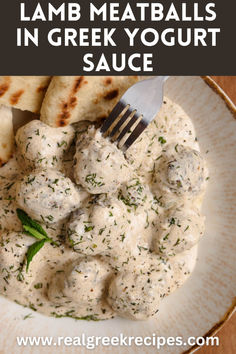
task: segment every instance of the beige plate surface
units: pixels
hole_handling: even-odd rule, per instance
[[[236,193],[236,111],[234,106],[224,94],[209,78],[205,79],[198,77],[171,77],[168,81],[165,88],[165,94],[183,107],[194,123],[202,152],[210,151],[206,154],[210,173],[210,179],[204,203],[203,210],[206,216],[206,231],[205,236],[200,243],[198,261],[195,271],[185,285],[163,301],[158,317],[145,322],[134,322],[122,319],[116,319],[103,322],[96,322],[76,321],[69,319],[60,319],[48,318],[10,302],[0,296],[0,353],[7,353],[75,353],[86,353],[84,349],[76,347],[44,348],[17,347],[16,336],[77,336],[81,334],[103,336],[115,336],[121,334],[133,336],[148,336],[154,333],[160,336],[181,336],[185,339],[190,336],[202,336],[208,333],[214,333],[232,312],[235,304],[236,284]],[[114,347],[113,352],[118,353],[157,353],[155,347]],[[159,353],[172,353],[176,354],[195,349],[184,346],[182,347],[164,347]],[[109,352],[113,349],[106,347],[98,347],[95,353],[104,353]],[[23,317],[31,312],[33,317],[23,321]]]

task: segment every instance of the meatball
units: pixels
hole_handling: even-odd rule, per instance
[[[167,211],[164,215],[160,224],[161,225],[159,229],[156,237],[154,240],[154,250],[161,255],[165,255],[165,256],[177,254],[185,251],[190,249],[199,242],[204,233],[204,223],[205,219],[197,210],[193,210],[189,205],[189,207],[185,206],[185,208],[179,209],[171,209]]]
[[[4,179],[5,183],[0,184],[0,191],[1,195],[0,200],[0,233],[4,230],[20,231],[22,230],[22,226],[17,216],[16,211],[17,206],[15,200],[16,190],[15,179],[6,178],[8,179]]]
[[[86,305],[93,306],[97,305],[102,300],[106,284],[107,278],[110,274],[109,268],[99,260],[95,258],[88,257],[83,259],[78,263],[73,263],[65,272],[56,274],[53,278],[48,290],[48,298],[55,303],[68,303],[68,300],[76,304],[80,307],[85,307]]]
[[[55,170],[50,170],[42,171],[37,170],[25,176],[17,183],[16,192],[16,201],[21,208],[33,218],[50,223],[57,222],[66,217],[73,211],[80,206],[80,194],[70,179],[65,177],[63,174]]]
[[[129,232],[130,225],[127,220],[126,216],[127,216],[126,206],[122,202],[112,198],[107,198],[106,195],[102,195],[94,198],[89,201],[87,207],[84,208],[73,213],[71,219],[68,224],[67,235],[69,244],[73,246],[73,248],[76,252],[88,255],[93,255],[110,252],[114,246],[120,243],[124,245],[126,244],[125,233]]]
[[[32,237],[27,236],[20,232],[6,232],[1,235],[0,260],[0,285],[1,293],[14,298],[17,289],[19,295],[23,294],[33,280],[32,275],[35,270],[34,266],[36,262],[33,262],[27,274],[25,268],[25,257],[28,249],[36,240]]]
[[[56,166],[59,161],[62,157],[65,151],[67,151],[74,137],[74,129],[70,126],[63,128],[52,128],[42,122],[38,120],[33,120],[19,129],[16,135],[16,141],[19,153],[24,162],[25,166],[32,169],[37,168],[42,168],[47,167],[52,168]]]
[[[154,271],[150,272],[134,273],[129,272],[120,274],[113,279],[109,287],[108,302],[114,311],[118,312],[123,317],[138,320],[144,320],[156,314],[159,308],[160,298],[166,294],[167,285],[164,272]]]
[[[202,191],[205,179],[205,167],[204,160],[198,151],[194,150],[189,147],[177,144],[176,146],[170,145],[164,152],[159,164],[155,169],[153,180],[155,186],[160,189],[163,189],[167,192],[171,192],[178,195],[185,196],[197,195]]]
[[[168,264],[171,269],[172,269],[173,275],[170,280],[170,294],[178,288],[181,287],[190,276],[193,271],[196,264],[197,256],[197,250],[198,246],[196,245],[190,249],[178,254],[174,257],[170,257]]]
[[[167,97],[164,97],[164,103],[161,108],[156,117],[148,126],[140,136],[125,153],[128,160],[132,165],[133,168],[138,171],[139,174],[145,177],[149,183],[151,175],[150,172],[153,168],[154,164],[157,165],[158,159],[163,153],[163,151],[168,144],[179,142],[179,144],[190,145],[194,148],[197,148],[198,144],[194,137],[196,137],[192,121],[186,117],[186,114],[181,107]]]
[[[142,183],[139,178],[135,177],[128,182],[122,185],[119,191],[118,192],[118,199],[120,200],[126,205],[135,209],[135,210],[140,206],[144,206],[151,197],[150,191],[149,190],[147,186],[143,184]]]
[[[81,184],[90,194],[113,193],[118,189],[119,185],[130,178],[130,169],[122,151],[118,149],[116,145],[112,143],[107,139],[102,136],[101,132],[92,126],[88,128],[87,132],[79,135],[77,141],[75,159],[74,176],[77,184]]]

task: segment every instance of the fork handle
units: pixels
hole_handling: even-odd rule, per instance
[[[156,88],[162,86],[163,83],[164,85],[164,82],[170,77],[168,76],[156,76],[152,77],[146,78],[147,82],[148,80],[150,84],[150,90],[156,91]],[[145,82],[145,79],[144,80]]]

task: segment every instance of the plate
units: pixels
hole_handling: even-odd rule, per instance
[[[95,322],[77,321],[70,319],[58,319],[45,317],[11,302],[0,296],[0,326],[1,330],[0,343],[1,353],[49,353],[74,353],[78,352],[83,353],[92,352],[88,349],[72,346],[50,347],[18,347],[16,340],[16,336],[51,336],[55,338],[61,336],[77,337],[83,334],[87,336],[117,336],[121,333],[125,336],[150,336],[154,334],[165,337],[170,337],[182,336],[185,342],[190,335],[195,337],[214,334],[232,313],[235,306],[236,282],[236,244],[235,240],[236,230],[236,124],[236,108],[220,88],[209,77],[170,77],[165,86],[165,95],[183,107],[194,123],[201,150],[205,154],[210,174],[210,179],[203,206],[203,212],[206,216],[206,232],[199,245],[199,251],[197,264],[193,273],[186,283],[172,295],[163,300],[159,314],[156,318],[141,322],[135,322],[119,318],[107,321]],[[133,345],[128,347],[114,347],[114,351],[121,353],[157,353],[156,347],[140,347]],[[159,353],[174,353],[193,352],[197,347],[181,346],[166,346],[161,348]],[[111,347],[96,347],[96,353],[103,353],[110,352]],[[25,320],[22,319],[29,314],[33,314]]]

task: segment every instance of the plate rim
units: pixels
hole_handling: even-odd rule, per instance
[[[236,120],[236,106],[229,97],[219,85],[209,76],[201,76],[201,79],[223,100],[227,108],[230,112],[233,118]],[[232,316],[236,311],[236,296],[235,296],[230,306],[220,320],[215,324],[214,324],[212,328],[203,335],[201,337],[205,338],[208,337],[214,336],[225,324]],[[191,354],[195,352],[201,348],[201,347],[203,347],[196,344],[192,346],[187,350],[182,352],[182,354]]]

